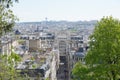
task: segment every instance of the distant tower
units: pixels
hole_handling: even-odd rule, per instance
[[[47,23],[48,18],[46,16],[45,20]]]
[[[45,26],[47,29],[48,25],[47,27],[48,18],[46,16],[45,21]]]

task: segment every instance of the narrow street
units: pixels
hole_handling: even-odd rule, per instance
[[[68,76],[69,78],[68,73],[68,66],[67,61],[65,56],[63,56],[60,58],[62,65],[61,63],[57,72],[57,80],[68,80]]]

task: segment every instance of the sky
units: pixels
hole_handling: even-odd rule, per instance
[[[14,5],[12,9],[15,15],[19,18],[19,22],[37,22],[45,20],[46,17],[48,21],[54,21],[54,20],[58,21],[63,20],[72,21],[76,21],[83,20],[81,21],[88,20],[86,21],[93,20],[98,20],[102,18],[104,16],[114,16],[112,17],[120,19],[120,0],[19,0],[19,3],[14,3]]]

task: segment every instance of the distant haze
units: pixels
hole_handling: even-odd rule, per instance
[[[15,14],[20,20],[20,22],[33,22],[46,20],[50,21],[51,20],[55,21],[54,20],[60,21],[61,20],[73,21],[77,21],[82,20],[82,21],[87,20],[98,20],[104,16],[111,16],[111,15],[116,18],[120,19],[120,9],[119,11],[120,5],[120,0],[19,0],[19,3],[15,3],[13,8],[12,9]]]

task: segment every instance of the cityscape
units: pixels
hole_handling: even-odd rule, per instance
[[[40,0],[36,1],[32,0],[29,1],[25,0],[0,0],[0,80],[120,80],[120,13],[119,9],[120,5],[119,6],[120,1],[116,0],[95,0],[91,1],[87,0],[59,0],[61,1],[53,0]]]
[[[17,23],[13,29],[14,31],[7,34],[1,37],[1,50],[0,48],[1,54],[5,54],[10,55],[11,49],[11,45],[13,46],[14,50],[15,53],[20,55],[22,59],[22,61],[21,62],[17,64],[16,69],[21,70],[23,70],[24,75],[25,74],[24,70],[28,67],[28,71],[27,75],[32,79],[30,80],[35,80],[36,78],[39,74],[40,72],[40,79],[45,79],[49,78],[51,80],[70,80],[71,78],[73,66],[75,65],[75,63],[79,61],[79,60],[84,63],[84,58],[86,54],[87,49],[89,48],[89,43],[88,45],[89,39],[89,35],[92,34],[94,27],[97,21],[93,20],[95,21],[86,21],[72,22],[62,21],[58,22],[54,21],[51,22],[47,21],[40,22],[36,22],[30,23],[32,22],[24,23]],[[36,69],[37,71],[37,72],[35,71]]]

